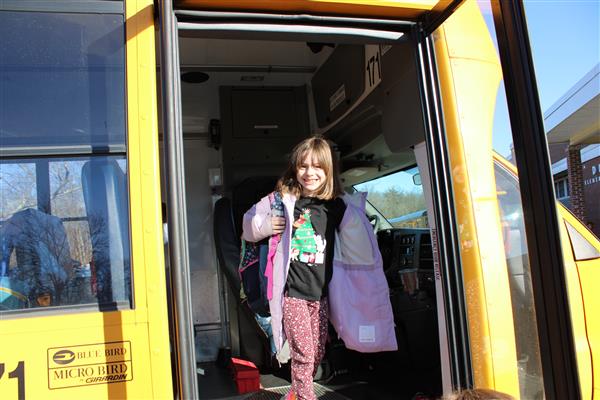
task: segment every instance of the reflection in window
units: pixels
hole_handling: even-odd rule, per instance
[[[497,163],[495,169],[496,187],[500,209],[507,266],[509,271],[509,279],[512,307],[513,311],[519,373],[519,380],[521,397],[527,399],[540,399],[544,397],[536,319],[526,237],[520,191],[516,178]]]
[[[401,171],[354,186],[357,191],[368,192],[367,200],[382,214],[393,227],[398,228],[424,228],[428,227],[425,199],[424,197],[417,166],[409,169]]]
[[[564,203],[565,200],[569,198],[569,192],[568,177],[564,176],[566,177],[559,178],[555,178],[554,186],[555,188],[555,194],[557,199]]]
[[[1,247],[0,286],[0,311],[39,307],[77,305],[94,303],[103,306],[130,301],[130,247],[129,243],[127,189],[125,174],[120,165],[125,162],[124,156],[99,157],[95,156],[82,158],[21,160],[5,161],[0,165],[0,187],[2,193],[0,229]],[[50,190],[42,191],[50,198],[43,203],[50,204],[50,209],[40,210],[36,205],[36,188],[45,181],[50,181]],[[46,171],[46,176],[42,177],[39,171]]]
[[[36,172],[36,163],[26,162],[12,164],[0,164],[0,220],[3,221],[10,217],[14,212],[31,207],[37,208]]]

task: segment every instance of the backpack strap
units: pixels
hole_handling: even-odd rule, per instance
[[[269,239],[269,245],[267,257],[267,262],[264,275],[267,279],[267,299],[271,301],[273,293],[273,262],[277,247],[281,239],[281,234],[271,235]],[[281,216],[285,217],[284,205],[282,200],[281,193],[276,191],[269,194],[269,199],[273,216]]]

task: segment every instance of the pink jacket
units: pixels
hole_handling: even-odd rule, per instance
[[[395,351],[397,347],[392,309],[389,297],[389,290],[383,270],[382,261],[374,233],[365,213],[366,192],[342,196],[347,206],[335,239],[333,270],[333,275],[328,287],[330,310],[330,321],[347,348],[362,352]],[[273,337],[278,352],[282,349],[285,338],[282,319],[283,296],[289,267],[293,213],[296,197],[286,194],[282,198],[285,210],[286,226],[275,252],[271,279],[273,291],[269,302]],[[269,196],[265,196],[243,216],[243,239],[255,242],[272,235],[271,218],[271,209]]]

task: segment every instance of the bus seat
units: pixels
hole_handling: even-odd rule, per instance
[[[81,174],[83,193],[92,244],[93,261],[96,277],[98,303],[102,305],[113,305],[120,301],[129,301],[131,288],[130,265],[130,250],[128,224],[129,220],[128,215],[127,187],[125,174],[114,159],[94,158],[83,165]]]
[[[72,271],[72,263],[69,243],[64,226],[60,218],[45,213],[36,209],[28,208],[12,215],[2,226],[0,233],[2,240],[2,258],[5,269],[2,273],[6,285],[9,279],[13,290],[17,290],[27,297],[29,305],[60,305],[64,298],[66,286]],[[17,267],[11,270],[7,270],[11,254],[15,250]],[[43,295],[51,295],[50,304],[37,304],[38,297]]]
[[[235,231],[238,237],[241,237],[242,231],[242,221],[244,213],[247,211],[263,197],[274,191],[278,178],[273,176],[263,176],[261,177],[255,177],[247,178],[240,182],[232,191],[232,206]]]
[[[214,236],[218,261],[221,268],[233,292],[237,295],[240,293],[241,285],[238,269],[240,258],[240,236],[237,235],[234,225],[231,200],[228,198],[224,197],[216,201],[214,208]]]
[[[219,266],[226,278],[238,305],[239,313],[240,346],[243,356],[251,360],[259,367],[273,368],[275,364],[271,352],[271,343],[269,335],[261,326],[255,314],[240,296],[241,283],[238,269],[240,260],[241,234],[242,218],[244,213],[255,203],[274,189],[276,178],[261,178],[249,178],[241,182],[233,191],[232,199],[224,197],[216,201],[214,209],[214,239]]]

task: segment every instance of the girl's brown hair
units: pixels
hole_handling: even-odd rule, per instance
[[[328,200],[335,198],[343,194],[342,186],[339,177],[336,158],[333,154],[330,144],[322,136],[313,136],[304,140],[295,146],[290,157],[287,169],[277,183],[276,190],[282,193],[289,193],[299,197],[302,193],[302,187],[297,178],[297,171],[306,157],[309,153],[316,160],[325,173],[326,179],[324,183],[315,193],[316,197],[321,199]]]

